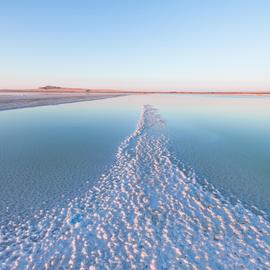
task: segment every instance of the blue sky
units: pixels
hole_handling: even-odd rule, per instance
[[[74,87],[159,90],[270,90],[270,1],[266,0],[135,0],[98,0],[94,1],[72,0],[48,0],[44,1],[34,0],[0,1],[0,88],[37,87],[49,84]]]

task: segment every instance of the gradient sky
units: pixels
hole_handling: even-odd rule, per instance
[[[0,2],[0,88],[37,87],[49,84],[54,85],[74,87],[168,90],[270,90],[270,0],[131,0],[48,0],[44,1],[34,0],[9,0]]]

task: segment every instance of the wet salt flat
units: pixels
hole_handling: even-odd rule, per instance
[[[269,183],[268,172],[262,160],[270,161],[267,152],[269,145],[265,139],[264,152],[260,147],[269,131],[265,123],[269,112],[267,99],[241,100],[235,118],[247,118],[246,125],[240,124],[241,130],[246,133],[250,124],[250,133],[244,137],[249,141],[257,142],[257,152],[251,147],[244,150],[245,140],[236,141],[238,129],[233,127],[237,121],[231,120],[231,134],[226,123],[230,118],[229,114],[220,114],[226,107],[215,108],[219,125],[206,121],[209,116],[200,106],[191,108],[190,104],[194,105],[199,101],[189,97],[185,99],[157,97],[125,97],[114,100],[73,105],[58,106],[59,111],[63,110],[73,115],[77,112],[81,117],[81,112],[92,107],[114,104],[104,118],[98,118],[104,122],[110,114],[111,127],[116,124],[123,132],[115,135],[113,127],[106,137],[112,136],[112,143],[116,147],[113,155],[113,146],[100,156],[112,155],[111,159],[103,159],[99,168],[91,175],[94,165],[95,159],[89,160],[89,180],[82,177],[77,182],[84,187],[73,192],[68,192],[71,184],[72,189],[76,187],[76,179],[64,189],[69,194],[67,199],[57,198],[48,193],[47,203],[37,207],[28,213],[28,218],[15,219],[4,209],[1,216],[0,259],[2,269],[270,269],[270,225],[266,206]],[[246,170],[262,171],[254,180],[239,172],[244,171],[245,161],[239,163],[241,170],[226,162],[225,142],[231,142],[234,147],[239,144],[231,158],[236,162],[243,155],[249,157],[254,153],[254,162],[249,161],[250,167]],[[259,183],[259,188],[254,186],[252,197],[245,200],[247,192],[245,188],[241,190],[235,181],[242,181],[241,176],[245,179],[247,186],[252,186],[255,182]],[[62,177],[56,188],[47,183],[47,190],[53,190],[57,195],[63,185],[65,174],[58,172]],[[242,114],[250,104],[260,104],[256,115]],[[234,169],[238,178],[228,179],[222,174]],[[90,119],[93,114],[98,117],[98,110],[88,111],[85,117]],[[109,145],[100,143],[90,156]],[[228,170],[220,170],[219,162],[222,158]],[[209,147],[212,154],[200,154],[204,147]],[[207,166],[213,155],[217,160],[213,168],[212,162]],[[77,130],[74,135],[78,140],[82,140]],[[18,176],[9,172],[15,183]],[[18,192],[21,187],[15,185],[11,188]],[[259,194],[261,184],[265,189],[264,193]],[[84,121],[79,131],[85,131]],[[202,135],[205,145],[197,138]],[[230,135],[224,134],[221,125]],[[183,125],[188,119],[191,125]],[[3,207],[9,203],[2,200]],[[133,101],[127,108],[125,103]],[[0,157],[5,158],[3,149]],[[83,158],[77,153],[76,159]],[[1,182],[5,178],[1,173]],[[200,105],[207,101],[200,100]],[[215,105],[221,100],[214,100]],[[232,105],[231,114],[235,113]],[[205,163],[197,162],[204,159]],[[67,123],[73,120],[68,118]]]
[[[0,181],[1,185],[0,194],[0,221],[5,221],[5,217],[16,218],[23,218],[29,214],[31,216],[34,210],[49,208],[62,203],[82,192],[86,191],[112,163],[117,148],[123,139],[131,133],[139,117],[139,111],[132,111],[126,108],[124,115],[121,109],[116,110],[109,103],[101,101],[79,103],[5,111],[0,112]]]

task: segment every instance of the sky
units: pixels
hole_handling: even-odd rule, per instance
[[[10,0],[0,2],[0,88],[30,88],[51,85],[71,87],[142,90],[220,90],[224,91],[241,90],[270,90],[270,0],[264,0],[75,0]]]

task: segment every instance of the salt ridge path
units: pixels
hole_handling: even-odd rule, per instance
[[[142,114],[136,130],[119,146],[115,163],[106,175],[102,175],[95,187],[80,197],[75,198],[64,208],[55,208],[50,211],[41,211],[26,223],[18,224],[11,222],[5,226],[1,225],[0,244],[0,269],[6,269],[270,269],[270,223],[261,216],[256,215],[239,203],[233,205],[216,190],[210,191],[198,183],[194,172],[185,172],[178,167],[168,148],[168,140],[162,131],[165,124],[155,109],[150,106],[144,106]]]

